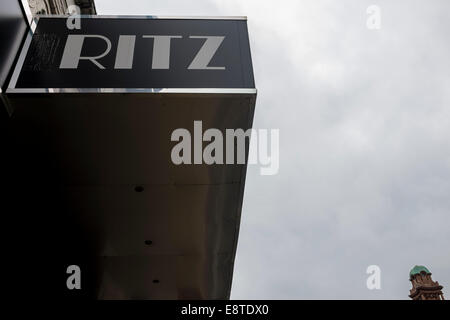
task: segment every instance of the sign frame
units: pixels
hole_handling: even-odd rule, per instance
[[[15,88],[21,72],[36,29],[39,22],[40,18],[68,18],[68,15],[42,15],[33,18],[30,31],[27,35],[12,76],[7,88],[6,93],[126,93],[181,94],[240,94],[257,95],[257,88]],[[80,15],[80,18],[111,19],[146,19],[169,20],[239,20],[247,21],[247,16],[173,16],[151,15]],[[253,65],[250,68],[253,72]],[[251,62],[251,49],[250,56]]]

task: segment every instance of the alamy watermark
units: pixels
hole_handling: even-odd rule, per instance
[[[246,149],[247,143],[249,147],[248,164],[260,166],[260,175],[274,175],[278,173],[279,169],[279,129],[249,129],[245,131],[242,129],[226,129],[224,134],[221,130],[214,128],[209,128],[203,132],[203,126],[202,121],[194,121],[193,126],[193,136],[187,128],[179,128],[174,130],[171,135],[171,141],[178,142],[171,150],[171,160],[176,165],[188,165],[197,164],[218,165],[245,164],[247,158]],[[203,149],[204,142],[210,142],[204,147]],[[270,142],[267,140],[270,134]],[[270,151],[268,147],[270,143]]]
[[[69,274],[69,275],[66,281],[66,285],[69,290],[75,290],[73,289],[80,290],[81,288],[81,270],[79,266],[75,265],[71,265],[67,267],[66,273]]]
[[[81,10],[79,6],[75,5],[70,5],[67,10],[69,16],[66,21],[66,26],[69,30],[73,30],[75,29],[80,30],[81,28]]]
[[[369,15],[366,21],[366,25],[369,30],[377,30],[381,29],[381,8],[377,5],[371,5],[366,9],[366,13]]]
[[[370,275],[367,279],[366,281],[366,285],[369,290],[375,290],[373,289],[380,290],[381,288],[381,268],[377,265],[371,265],[367,267],[366,272],[366,273]]]

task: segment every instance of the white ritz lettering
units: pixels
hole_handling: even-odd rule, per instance
[[[90,61],[100,69],[105,69],[105,66],[101,64],[98,60],[108,55],[112,48],[112,44],[110,39],[102,35],[85,35],[73,34],[68,35],[59,69],[77,69],[81,59]],[[189,36],[189,39],[205,39],[204,43],[190,64],[187,69],[192,70],[225,70],[225,67],[209,66],[209,65],[225,38],[224,36]],[[153,55],[151,61],[151,69],[170,69],[170,52],[172,40],[184,38],[180,35],[143,35],[141,39],[153,39]],[[117,50],[114,69],[132,69],[136,38],[136,35],[120,35],[117,45]],[[106,45],[106,49],[101,54],[94,56],[81,56],[84,40],[87,38],[95,38],[99,41],[103,41]]]

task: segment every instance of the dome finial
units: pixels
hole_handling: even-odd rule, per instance
[[[413,267],[410,272],[410,277],[415,276],[413,275],[420,274],[421,272],[425,272],[427,274],[431,274],[431,273],[425,266],[417,265]]]

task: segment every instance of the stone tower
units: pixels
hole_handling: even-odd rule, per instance
[[[445,300],[442,292],[443,287],[436,281],[433,281],[431,277],[431,272],[425,267],[416,265],[410,272],[410,280],[412,284],[412,289],[410,289],[410,293],[409,297],[414,300]]]

